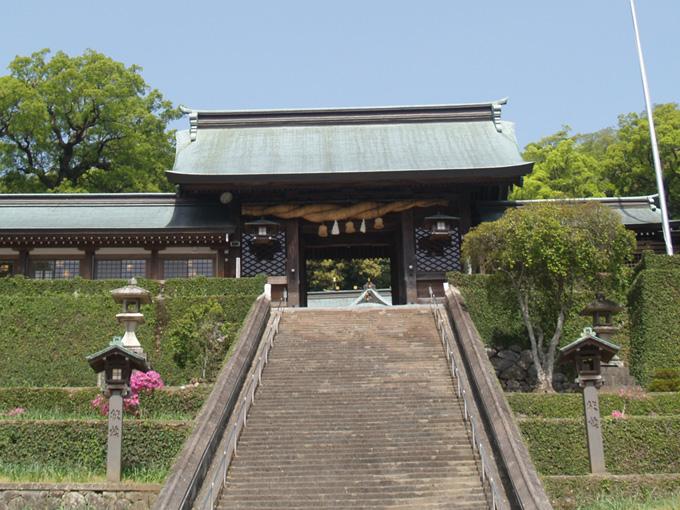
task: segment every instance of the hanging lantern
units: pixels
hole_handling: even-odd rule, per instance
[[[272,244],[274,241],[274,237],[279,231],[281,225],[277,222],[268,220],[261,218],[257,220],[244,223],[244,227],[247,234],[250,234],[253,238],[253,244]]]
[[[324,224],[320,224],[318,230],[318,236],[323,238],[328,237],[328,229],[326,225]]]
[[[332,235],[338,235],[340,234],[339,225],[337,220],[335,220],[332,227],[331,232]]]
[[[374,227],[376,230],[380,230],[384,228],[384,223],[382,218],[381,217],[377,217],[374,221]]]
[[[345,223],[345,231],[347,234],[351,234],[356,232],[355,227],[353,221],[350,220]]]
[[[365,219],[362,219],[360,226],[360,229],[359,229],[361,233],[366,233],[366,223]]]
[[[439,213],[425,218],[424,227],[430,231],[430,240],[441,240],[446,241],[452,238],[454,223],[458,222],[460,218]]]

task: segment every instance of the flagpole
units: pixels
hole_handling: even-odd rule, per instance
[[[658,148],[653,117],[653,112],[650,97],[645,65],[641,45],[635,5],[635,0],[630,0],[630,5],[634,28],[644,96],[648,119],[655,172],[662,216],[662,227],[666,250],[667,255],[673,255],[673,251],[666,200],[661,163]]]

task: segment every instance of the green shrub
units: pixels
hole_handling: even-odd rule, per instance
[[[652,379],[648,387],[649,391],[654,392],[676,392],[680,391],[680,369],[659,369],[654,372]]]
[[[126,283],[121,280],[85,280],[81,279],[44,281],[14,277],[0,279],[0,361],[0,386],[95,386],[95,376],[86,363],[85,356],[99,350],[109,342],[112,336],[119,336],[124,331],[114,316],[120,311],[108,292]],[[154,369],[160,373],[167,384],[180,385],[201,376],[195,366],[180,368],[174,361],[167,334],[177,320],[181,320],[189,304],[216,299],[224,309],[224,322],[229,323],[230,331],[237,331],[256,297],[262,292],[263,278],[223,279],[198,278],[185,280],[170,280],[163,285],[152,280],[140,280],[139,284],[151,291],[155,298],[153,304],[142,308],[146,321],[138,330],[138,336]]]
[[[677,495],[680,491],[680,475],[674,475],[598,476],[547,476],[542,479],[544,485],[556,510],[574,510],[593,503],[604,498],[611,498],[618,501],[628,497],[632,501],[641,501],[662,498]],[[605,508],[629,508],[628,502],[619,505]],[[659,508],[675,508],[669,506]]]
[[[546,394],[524,393],[507,393],[506,397],[514,413],[520,417],[559,418],[577,418],[583,416],[583,400],[581,394]],[[633,395],[632,398],[610,393],[600,393],[599,398],[601,416],[610,416],[612,411],[617,410],[622,411],[625,405],[625,415],[630,416],[680,415],[680,393],[664,393]]]
[[[651,376],[657,369],[680,368],[680,350],[677,343],[680,338],[680,266],[680,257],[665,259],[663,257],[646,255],[631,288],[628,298],[631,322],[631,339],[630,358],[631,372],[642,385],[649,384]]]
[[[42,388],[9,387],[0,389],[0,414],[18,407],[24,408],[29,412],[46,413],[82,416],[97,416],[98,411],[92,408],[90,403],[101,391],[97,388]],[[211,385],[201,385],[197,387],[192,386],[182,389],[175,387],[168,387],[149,393],[140,393],[140,407],[143,416],[175,416],[179,418],[194,418],[211,390]]]
[[[105,471],[107,424],[101,420],[61,420],[44,421],[17,420],[0,422],[0,465],[24,465],[31,466],[36,464],[57,465],[63,468],[72,467],[101,471]],[[125,420],[123,433],[122,462],[127,469],[143,469],[169,467],[180,450],[191,428],[190,423],[184,422],[157,422],[149,420]]]
[[[622,420],[603,419],[602,424],[607,472],[614,474],[680,473],[680,416],[664,417],[632,417]],[[584,425],[582,419],[528,419],[518,422],[534,463],[541,475],[580,475],[589,473],[589,466]]]
[[[644,252],[640,262],[635,269],[637,273],[644,270],[680,270],[680,255],[669,256],[660,254],[656,254],[650,251]]]

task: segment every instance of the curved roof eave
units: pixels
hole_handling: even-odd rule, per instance
[[[307,173],[303,174],[295,173],[259,173],[237,174],[184,172],[173,170],[166,171],[167,178],[174,184],[227,183],[249,183],[294,182],[305,183],[349,181],[360,179],[366,181],[383,180],[387,178],[411,180],[415,178],[421,180],[427,180],[431,179],[456,181],[462,178],[486,177],[510,178],[523,176],[531,172],[534,162],[524,162],[511,165],[452,169],[433,168],[429,169],[375,170],[360,170],[354,171]]]

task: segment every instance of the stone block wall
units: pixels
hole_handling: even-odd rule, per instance
[[[0,483],[0,510],[146,510],[150,509],[157,496],[161,486],[155,484],[143,485],[139,484],[133,485],[105,483],[96,484],[52,483],[17,483]]]
[[[533,391],[537,384],[537,372],[529,349],[524,350],[518,345],[512,345],[508,347],[499,346],[486,348],[487,354],[495,370],[504,391],[525,392]],[[571,380],[563,372],[555,371],[553,375],[553,386],[556,391],[574,391],[578,390],[578,385]]]

